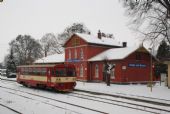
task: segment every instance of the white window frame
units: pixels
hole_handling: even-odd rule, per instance
[[[80,77],[83,77],[84,71],[83,72],[84,68],[83,70],[83,65],[81,63],[80,68]]]
[[[84,57],[83,49],[81,47],[80,52],[80,58],[83,59]]]
[[[69,48],[69,59],[71,59],[71,50]]]
[[[77,58],[77,49],[75,49],[75,51],[74,56],[76,60]]]
[[[99,65],[97,63],[95,66],[95,77],[98,78],[99,76]]]
[[[110,77],[111,79],[115,79],[115,68],[113,68],[110,72]],[[115,65],[116,64],[111,64],[111,66]]]

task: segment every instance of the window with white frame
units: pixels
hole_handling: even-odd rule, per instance
[[[105,72],[105,64],[103,64],[103,67],[102,72]]]
[[[95,77],[98,78],[99,76],[99,67],[97,63],[95,66]]]
[[[75,60],[77,57],[77,50],[75,48]]]
[[[80,77],[83,77],[83,65],[81,63],[80,68]]]
[[[69,59],[71,59],[71,50],[69,48]]]
[[[84,57],[83,49],[81,47],[80,54],[80,58],[83,59]]]
[[[111,79],[115,79],[115,64],[111,64],[112,69],[110,71],[110,75]]]

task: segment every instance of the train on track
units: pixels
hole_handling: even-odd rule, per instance
[[[76,72],[75,67],[74,65],[66,64],[60,64],[58,65],[26,65],[18,66],[17,69],[17,82],[25,86],[32,87],[46,88],[50,88],[54,89],[58,91],[72,91],[76,85]]]

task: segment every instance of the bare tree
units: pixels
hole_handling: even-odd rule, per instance
[[[143,40],[152,40],[150,41],[156,40],[160,41],[164,39],[165,40],[170,43],[170,32],[169,34],[170,27],[170,23],[169,19],[170,15],[170,0],[121,0],[123,4],[123,5],[126,9],[126,14],[131,17],[131,19],[130,23],[136,26],[132,26],[136,28],[134,29],[145,35],[145,39]]]
[[[42,56],[41,49],[41,45],[34,39],[29,35],[18,35],[16,39],[12,40],[9,45],[10,45],[10,47],[13,51],[13,55],[17,60],[19,65],[26,64],[30,64],[35,60],[38,58],[40,58]]]
[[[42,38],[41,37],[40,43],[42,47],[44,55],[45,56],[50,55],[56,53],[62,53],[63,51],[62,47],[59,41],[54,34],[50,33],[45,34]]]
[[[64,44],[66,40],[70,37],[72,36],[70,35],[73,35],[75,33],[82,33],[89,34],[90,32],[84,24],[80,23],[73,23],[72,25],[67,27],[62,33],[58,35],[58,39],[60,40],[62,44]]]

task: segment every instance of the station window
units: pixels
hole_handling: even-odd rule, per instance
[[[114,67],[111,71],[110,76],[111,74],[111,79],[115,79],[115,69]]]
[[[115,67],[116,65],[115,64],[111,64],[111,66],[110,75],[111,79],[115,79]]]
[[[84,57],[83,49],[81,47],[80,54],[80,58],[83,59]]]
[[[83,65],[81,63],[80,68],[80,77],[83,77]]]
[[[75,59],[77,59],[77,49],[75,49]]]
[[[69,59],[71,59],[71,50],[69,48]]]
[[[98,78],[99,76],[99,67],[97,63],[95,66],[95,77]]]

